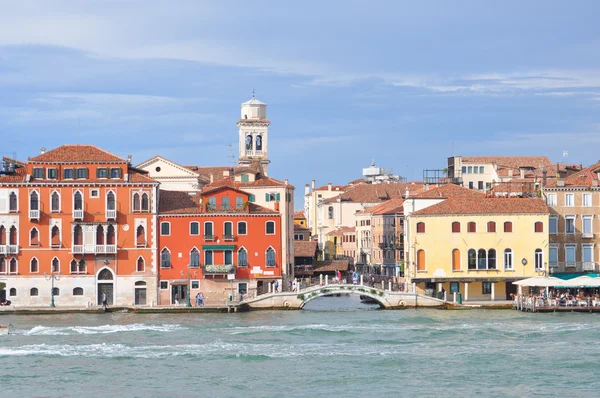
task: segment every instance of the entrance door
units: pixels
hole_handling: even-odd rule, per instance
[[[179,304],[183,304],[187,298],[187,286],[183,285],[172,285],[171,300],[171,304],[176,304],[176,299],[178,300]]]
[[[111,283],[99,283],[98,286],[98,295],[97,299],[98,301],[98,305],[102,305],[102,302],[103,294],[106,294],[107,298],[107,304],[112,306],[113,302],[113,284]]]
[[[511,295],[510,297],[511,294],[516,295],[517,293],[517,286],[515,285],[511,282],[506,282],[506,300],[512,300]]]
[[[257,294],[260,295],[264,293],[263,291],[264,287],[264,282],[262,281],[257,281]]]
[[[146,303],[146,288],[135,288],[135,305],[145,305]]]

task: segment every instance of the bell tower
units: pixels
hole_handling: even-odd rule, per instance
[[[241,166],[250,166],[254,161],[259,160],[262,166],[265,175],[268,175],[268,165],[270,162],[268,158],[268,129],[270,122],[266,117],[266,104],[256,99],[253,94],[253,98],[241,104],[241,117],[237,124],[239,128],[239,157],[238,164]]]

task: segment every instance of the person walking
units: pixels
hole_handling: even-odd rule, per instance
[[[200,301],[201,303],[200,297],[200,293],[197,293],[196,297],[195,295],[196,301],[196,307],[200,306]]]
[[[204,306],[204,302],[205,298],[202,292],[200,292],[199,295],[199,300],[200,306]]]
[[[175,301],[174,299],[175,305],[179,305],[179,297],[177,292],[175,295]]]
[[[274,286],[274,292],[277,293],[279,292],[279,282],[277,279]]]
[[[103,293],[102,300],[102,304],[106,309],[107,305],[107,297],[106,293]]]

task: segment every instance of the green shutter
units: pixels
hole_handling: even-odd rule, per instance
[[[89,172],[88,168],[83,169],[85,170],[85,179],[88,179],[89,177]]]
[[[249,178],[247,174],[242,174],[241,179],[242,182],[249,182]]]
[[[280,200],[280,193],[277,193],[276,196],[276,201],[279,202]]]
[[[270,194],[268,193],[266,193],[266,200],[265,198],[266,202],[269,202],[270,198]]]
[[[250,194],[249,197],[249,202],[253,202],[255,201],[255,197],[254,194]]]

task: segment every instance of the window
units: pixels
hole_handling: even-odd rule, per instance
[[[30,210],[39,210],[39,196],[37,192],[36,191],[32,191],[30,194]]]
[[[122,176],[122,169],[120,168],[111,168],[111,178],[114,179],[120,179]]]
[[[486,191],[490,191],[492,187],[492,183],[488,182],[486,182]]]
[[[576,260],[575,259],[575,252],[576,246],[574,245],[565,245],[565,260],[567,264],[574,264]]]
[[[242,174],[241,177],[241,182],[249,182],[249,176],[246,174]]]
[[[9,245],[17,245],[17,230],[15,226],[14,225],[10,227],[9,234]]]
[[[31,229],[30,234],[30,246],[39,246],[39,233],[38,229],[34,227],[34,228]]]
[[[37,287],[36,289],[35,287],[30,289],[30,296],[38,296],[39,293]]]
[[[492,283],[490,282],[482,282],[482,294],[487,295],[491,294],[492,290]]]
[[[237,198],[236,196],[236,209],[239,210],[243,209],[243,197],[238,196]]]
[[[249,202],[255,202],[255,196],[254,194],[250,194],[249,197]]]
[[[473,168],[473,172],[474,174],[478,174],[479,170],[478,166],[474,166]]]
[[[548,206],[556,206],[557,204],[557,194],[555,193],[548,193],[546,197],[546,202]]]
[[[207,239],[214,239],[213,228],[213,223],[211,222],[205,222],[204,225],[204,238]]]
[[[161,222],[161,236],[169,236],[170,234],[170,223],[168,222]]]
[[[245,222],[238,222],[237,227],[237,231],[238,235],[246,235],[247,233],[247,223]]]
[[[417,271],[425,271],[426,269],[426,262],[425,251],[421,249],[417,252]]]
[[[52,289],[52,294],[55,296],[60,296],[60,289],[57,287],[56,287]]]
[[[554,246],[551,246],[549,249],[549,262],[552,264],[557,264],[558,262],[558,247]]]
[[[222,200],[222,210],[226,211],[230,210],[230,198],[228,197],[223,197]]]
[[[191,288],[194,289],[199,289],[200,283],[200,281],[196,280],[195,281],[191,281]]]
[[[542,249],[536,249],[534,255],[534,266],[536,271],[538,270],[542,270],[544,269],[543,264],[543,254]]]
[[[459,282],[451,282],[450,285],[450,294],[458,293],[460,292],[459,287]]]
[[[487,232],[490,233],[495,233],[496,231],[496,223],[492,221],[491,221],[487,223]]]
[[[146,241],[145,230],[144,226],[140,225],[139,225],[136,230],[136,246],[139,247],[145,247],[146,245]]]
[[[575,232],[575,216],[565,216],[565,233],[570,234],[574,234]]]
[[[232,240],[233,238],[233,223],[229,221],[228,221],[224,223],[224,234],[223,238],[226,240]]]
[[[473,181],[469,181],[468,185],[469,189],[474,189],[474,185]]]
[[[513,254],[512,249],[505,249],[504,252],[504,269],[507,270],[513,270]]]
[[[232,250],[225,250],[224,253],[224,264],[227,265],[232,265],[233,263],[233,254]]]
[[[585,215],[583,216],[582,217],[582,233],[585,235],[589,236],[593,234],[592,227],[593,219],[593,215]]]
[[[513,232],[512,227],[512,222],[508,222],[508,221],[504,223],[504,232],[507,233],[511,233]]]
[[[9,295],[15,297],[13,296],[17,296],[17,292],[16,288],[11,288],[9,291]]]
[[[58,192],[54,191],[51,196],[51,212],[59,212],[60,210],[60,194],[59,196]]]
[[[462,173],[465,174],[467,173],[467,168],[466,166],[462,166]]]
[[[584,263],[593,263],[594,260],[593,255],[593,245],[591,244],[585,244],[583,245],[582,246],[582,258]]]
[[[99,189],[90,189],[90,197],[93,198],[99,198],[100,194],[99,196]]]
[[[81,192],[80,191],[76,191],[74,194],[74,210],[83,210],[83,196]]]
[[[51,262],[51,272],[60,272],[60,260],[56,257],[54,257]]]
[[[83,288],[79,287],[77,287],[73,289],[73,296],[83,296]]]
[[[418,222],[416,226],[417,233],[425,233],[425,223],[423,222]]]
[[[456,222],[452,222],[452,233],[460,233],[461,231],[461,226],[460,222],[454,221]]]
[[[213,265],[213,252],[212,250],[209,250],[205,251],[205,265]]]
[[[70,168],[68,169],[63,169],[63,178],[66,179],[73,179],[74,177],[74,170]]]
[[[248,255],[246,249],[242,247],[238,251],[238,267],[247,267],[248,265]]]
[[[496,270],[496,251],[495,249],[492,249],[488,250],[488,269]]]
[[[199,222],[191,222],[190,225],[190,235],[199,235]]]
[[[136,191],[133,196],[133,212],[140,211],[140,196]]]
[[[273,221],[267,221],[266,224],[266,233],[267,235],[271,235],[275,234],[275,222]]]
[[[534,223],[534,232],[539,233],[544,233],[543,222],[539,221]]]
[[[78,261],[74,259],[73,259],[70,264],[71,272],[73,274],[84,274],[86,271],[86,264],[84,259],[82,259]]]
[[[328,219],[333,219],[334,217],[334,211],[333,206],[329,206],[328,209]]]
[[[280,194],[278,193],[266,193],[265,198],[266,202],[273,201],[275,201],[279,202],[280,198]]]
[[[568,207],[573,207],[574,205],[574,194],[572,193],[569,193],[565,194],[565,206]]]
[[[213,211],[216,210],[217,205],[216,204],[216,197],[209,197],[208,208],[209,211]]]
[[[88,177],[88,169],[86,168],[77,168],[77,179],[87,179]]]
[[[240,295],[245,294],[247,294],[248,289],[247,286],[248,285],[247,282],[242,282],[238,283],[238,292]]]
[[[582,196],[582,205],[585,207],[591,207],[592,205],[592,197],[591,193],[583,193]]]
[[[34,168],[33,171],[33,178],[36,179],[44,179],[44,168]]]
[[[469,222],[467,226],[468,227],[467,230],[468,233],[475,233],[477,228],[476,227],[476,223],[474,222]]]
[[[136,271],[139,272],[143,272],[145,268],[145,263],[143,257],[140,256],[137,261],[136,267]]]
[[[479,249],[477,254],[478,256],[478,264],[477,269],[482,270],[488,269],[487,268],[487,254],[485,249]]]
[[[470,174],[473,173],[473,168],[472,166],[468,166],[467,170],[469,171],[466,171]]]
[[[484,182],[482,181],[478,181],[478,190],[483,190],[484,188]]]
[[[37,259],[35,257],[30,260],[30,272],[33,273],[38,273],[39,271],[39,263]]]
[[[107,210],[116,210],[116,200],[115,195],[113,191],[109,191],[107,194],[106,198],[107,202],[106,201]]]
[[[149,197],[147,193],[143,193],[141,199],[141,210],[144,211],[149,211]]]
[[[453,249],[452,252],[452,271],[460,271],[461,269],[460,249]]]
[[[161,290],[165,290],[168,289],[168,281],[160,281],[160,288]]]
[[[198,268],[200,265],[200,254],[198,250],[199,249],[194,248],[190,253],[190,267],[194,268]]]
[[[269,267],[274,267],[276,266],[275,255],[275,250],[271,247],[269,247],[266,252],[266,266]]]
[[[15,192],[11,192],[9,196],[9,212],[17,212],[18,208],[18,204],[17,195]]]
[[[550,217],[549,220],[549,233],[552,234],[557,234],[558,226],[558,218],[556,217]]]
[[[52,180],[57,180],[58,178],[58,170],[55,168],[48,168],[47,171],[47,179]]]
[[[104,179],[108,178],[108,169],[106,168],[98,168],[96,171],[96,178],[100,178]]]
[[[4,257],[0,257],[0,274],[6,274],[7,272],[6,265],[6,261]]]
[[[484,173],[484,166],[479,166],[479,173],[482,174]]]
[[[168,249],[166,248],[164,248],[161,252],[161,268],[169,268],[171,267],[170,258],[170,253]]]

